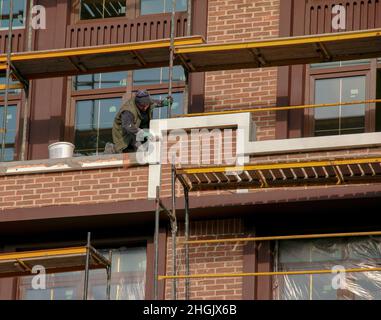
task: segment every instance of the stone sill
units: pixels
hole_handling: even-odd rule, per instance
[[[139,166],[135,158],[135,154],[113,154],[111,155],[88,156],[58,159],[48,159],[24,161],[20,161],[0,163],[0,176],[31,174],[57,172],[87,170],[128,167]]]

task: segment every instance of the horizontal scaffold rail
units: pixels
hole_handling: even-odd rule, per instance
[[[223,43],[191,45],[184,47],[177,47],[175,51],[189,71],[194,72],[216,71],[223,70],[268,67],[303,64],[339,61],[372,58],[376,58],[380,56],[381,46],[381,28],[361,31],[333,33],[316,35],[289,37],[234,43]]]
[[[350,273],[373,272],[377,272],[381,271],[381,267],[377,267],[373,268],[359,268],[337,269],[333,270],[329,269],[313,270],[287,271],[269,272],[243,273],[227,273],[205,274],[177,275],[175,276],[167,275],[158,277],[158,280],[179,279],[211,278],[242,277],[276,276],[305,275],[324,274],[343,273]]]
[[[337,160],[314,161],[302,162],[304,161],[262,164],[256,165],[207,167],[187,168],[177,169],[176,172],[178,178],[185,188],[190,191],[222,189],[245,188],[258,188],[277,187],[298,186],[317,185],[363,183],[376,180],[381,180],[381,157],[374,158],[361,158]]]
[[[298,105],[292,106],[287,106],[265,107],[255,107],[248,109],[242,109],[226,110],[209,112],[199,113],[194,113],[175,116],[178,117],[191,117],[202,116],[221,115],[226,114],[249,113],[271,112],[276,111],[283,111],[303,109],[312,109],[334,107],[340,106],[343,107],[348,107],[358,105],[368,104],[381,103],[381,99],[373,99],[369,100],[362,100],[343,102],[330,103],[320,104]]]
[[[87,247],[73,247],[69,248],[29,251],[24,252],[4,253],[0,253],[0,278],[20,276],[31,275],[34,266],[44,266],[46,273],[53,273],[85,270],[86,264]],[[110,262],[92,247],[90,247],[89,254],[90,258],[89,265],[89,269],[100,269],[110,267]]]

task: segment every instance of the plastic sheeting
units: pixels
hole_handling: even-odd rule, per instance
[[[330,270],[334,267],[339,269],[368,268],[381,267],[381,237],[365,237],[355,238],[336,238],[309,240],[302,240],[280,241],[276,251],[275,271],[320,270]],[[381,300],[381,272],[377,271],[355,273],[338,273],[306,275],[274,276],[274,298],[281,300]]]

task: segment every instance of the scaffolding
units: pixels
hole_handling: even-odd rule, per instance
[[[173,66],[182,65],[187,72],[197,72],[292,65],[371,58],[378,57],[381,47],[381,29],[308,36],[293,37],[235,43],[206,44],[201,36],[176,37],[174,16],[176,0],[172,0],[171,37],[167,39],[116,45],[42,51],[31,51],[31,28],[29,24],[28,46],[29,52],[12,53],[12,36],[13,0],[10,0],[10,12],[7,53],[0,55],[0,73],[6,73],[6,84],[0,88],[5,89],[2,148],[1,153],[4,161],[5,139],[7,131],[7,113],[9,89],[22,87],[25,91],[27,99],[30,81],[36,79],[96,73],[169,66],[169,96],[172,91]],[[329,184],[358,183],[378,180],[381,176],[381,158],[366,158],[333,161],[286,163],[224,167],[177,169],[173,165],[171,171],[172,210],[167,210],[160,198],[160,187],[156,191],[155,225],[154,298],[158,300],[158,280],[172,279],[172,298],[177,299],[177,279],[185,277],[186,285],[185,298],[189,299],[190,278],[199,277],[214,277],[222,275],[190,275],[189,254],[189,247],[193,242],[189,241],[189,195],[190,191],[225,189],[246,187],[263,188]],[[173,262],[171,276],[158,276],[159,247],[158,242],[160,214],[163,210],[169,218],[171,223]],[[176,245],[177,227],[175,186],[178,179],[182,185],[185,199],[185,275],[176,275]],[[327,104],[278,107],[196,114],[190,116],[247,112],[275,111],[312,108],[343,106],[381,102],[381,100],[365,100]],[[85,266],[86,272],[85,289],[88,285],[88,271],[92,264],[98,257],[90,247],[90,237],[88,237]],[[188,0],[188,34],[191,26],[191,0]],[[24,117],[22,146],[25,146],[27,117]],[[10,83],[11,76],[20,82],[15,85]],[[249,274],[249,276],[271,275],[275,273],[257,274]],[[225,274],[222,276],[246,276],[243,274]],[[19,259],[21,266],[27,266],[25,260]],[[168,117],[171,117],[171,106],[168,107]],[[79,252],[73,252],[83,257],[83,249]],[[356,270],[351,272],[363,272],[367,269]],[[324,269],[313,272],[325,273]],[[83,297],[87,299],[87,288]]]
[[[86,246],[80,247],[60,248],[54,249],[7,253],[0,253],[0,278],[27,276],[36,274],[35,267],[44,267],[45,274],[79,271],[85,270],[83,289],[83,300],[87,300],[88,296],[89,280],[90,270],[97,269],[106,269],[107,278],[106,291],[107,300],[110,300],[112,258],[111,251],[109,254],[109,259],[106,258],[91,245],[91,233],[89,232],[87,236],[87,241]]]

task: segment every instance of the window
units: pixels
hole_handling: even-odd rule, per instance
[[[21,93],[21,89],[9,89],[8,91],[9,95],[17,95]],[[4,76],[0,76],[0,85],[5,85],[6,83],[6,77]],[[18,81],[14,81],[11,79],[10,78],[9,84],[12,85],[20,83]],[[3,97],[5,94],[5,90],[0,90],[0,97]]]
[[[316,108],[314,114],[314,136],[336,135],[358,133],[365,132],[365,104],[359,104],[357,105],[332,107],[322,108]],[[347,77],[324,79],[319,79],[315,80],[315,103],[320,104],[366,100],[366,76],[355,76],[353,77]]]
[[[124,17],[126,14],[126,0],[81,0],[80,7],[80,19],[82,20],[99,19],[119,17]]]
[[[5,144],[4,161],[14,161],[15,144],[16,137],[17,115],[17,105],[8,105],[7,112],[7,130],[5,138]],[[0,127],[2,128],[3,124],[4,110],[4,106],[0,106]],[[0,153],[1,151],[2,144],[3,138],[3,134],[4,133],[0,132]],[[0,160],[1,162],[1,157]]]
[[[134,71],[133,82],[134,86],[142,86],[156,84],[161,84],[169,82],[169,70],[168,66],[163,68],[143,69]],[[173,71],[173,81],[176,82],[185,81],[185,75],[183,67],[179,66],[174,66]]]
[[[112,128],[115,116],[125,99],[131,98],[138,89],[147,89],[153,98],[159,100],[164,99],[168,94],[168,68],[155,68],[153,69],[148,69],[125,72],[117,72],[87,75],[81,75],[73,78],[72,90],[71,94],[72,98],[72,106],[67,117],[68,121],[66,126],[74,129],[67,133],[65,138],[68,141],[74,141],[75,147],[75,156],[88,155],[96,155],[104,152],[105,145],[109,142],[113,143],[112,134]],[[186,112],[184,105],[185,76],[184,69],[180,66],[176,66],[174,69],[173,95],[174,101],[172,108],[172,115],[180,115]],[[155,110],[153,115],[154,119],[159,119],[167,118],[167,107],[163,107]]]
[[[81,100],[76,102],[75,129],[75,139],[76,153],[84,155],[96,155],[103,151],[107,142],[112,142],[112,127],[115,116],[119,109],[122,102],[122,98],[112,98],[108,99]]]
[[[111,300],[143,300],[145,296],[146,270],[146,247],[122,247],[124,248],[114,249],[112,251],[111,295]],[[19,300],[82,300],[84,281],[84,271],[78,272],[60,273],[48,275],[46,283],[48,289],[42,290],[34,290],[31,286],[32,277],[24,277],[20,278],[19,287]],[[107,299],[106,290],[107,279],[105,270],[90,270],[88,300],[103,300]],[[109,250],[104,250],[103,253],[107,258]]]
[[[13,17],[12,28],[21,28],[25,26],[26,4],[26,0],[13,0]],[[10,9],[10,0],[0,0],[0,29],[8,29],[9,27]]]
[[[89,90],[110,88],[121,87],[125,87],[127,83],[127,72],[112,72],[114,73],[109,73],[93,74],[76,76],[74,79],[73,84],[75,90]]]
[[[141,0],[141,15],[164,13],[172,12],[172,0]],[[186,11],[187,9],[187,0],[177,0],[176,3],[176,11]]]
[[[276,255],[276,271],[317,270],[330,270],[335,266],[341,266],[346,269],[353,268],[371,268],[379,267],[381,263],[381,237],[365,237],[363,238],[343,238],[310,240],[306,241],[299,240],[283,241],[279,241],[279,249]],[[344,299],[357,300],[381,300],[381,272],[346,273],[346,284],[338,288],[332,285],[334,278],[338,274],[323,274],[279,276],[274,279],[277,290],[276,298],[282,300],[340,300]]]

